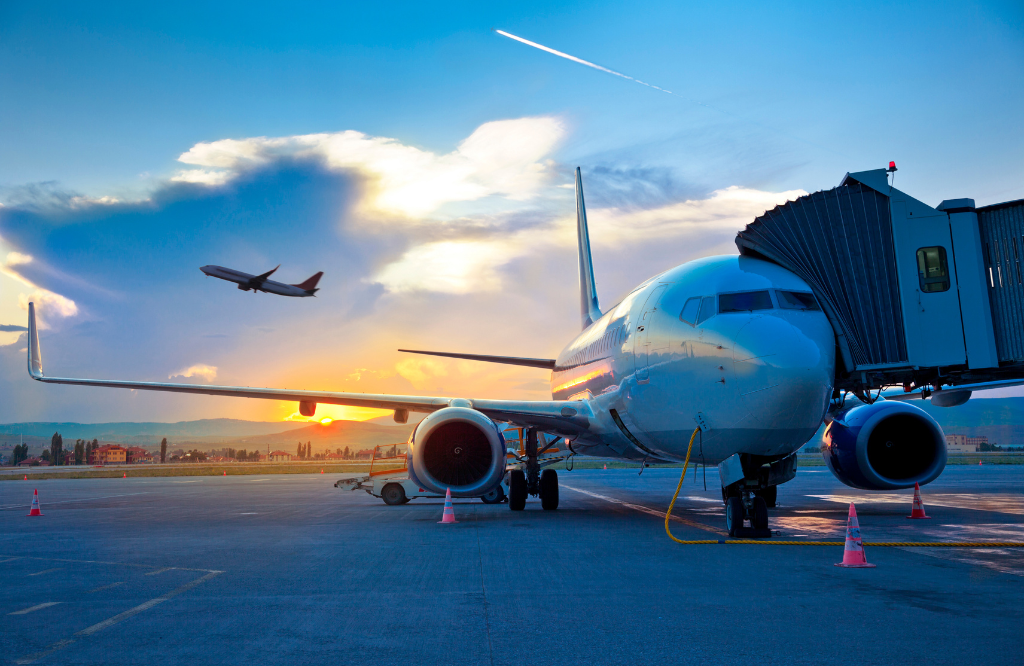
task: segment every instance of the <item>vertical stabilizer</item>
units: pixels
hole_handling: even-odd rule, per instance
[[[578,249],[582,329],[586,329],[602,316],[599,306],[593,269],[591,250],[585,208],[580,168],[577,167],[575,176],[577,217]]]

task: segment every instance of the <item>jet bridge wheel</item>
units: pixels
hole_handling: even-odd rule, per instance
[[[500,484],[487,493],[480,497],[485,504],[498,504],[504,502],[506,498],[503,488]]]
[[[556,510],[559,503],[559,491],[558,486],[557,471],[553,469],[546,469],[541,472],[539,486],[541,503],[544,510]]]
[[[521,511],[524,509],[528,494],[526,476],[523,470],[513,470],[510,472],[509,485],[509,508],[514,511]]]
[[[389,483],[384,486],[381,491],[381,497],[386,504],[392,506],[405,504],[409,501],[402,486],[396,483]]]

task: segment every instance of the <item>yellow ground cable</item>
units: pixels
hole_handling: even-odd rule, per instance
[[[699,426],[694,431],[690,438],[683,469],[677,488],[665,516],[665,530],[671,540],[681,544],[691,545],[734,544],[793,546],[845,546],[845,541],[779,541],[744,539],[718,540],[680,540],[672,534],[670,528],[670,522],[672,510],[680,492],[687,469],[694,440],[700,430]],[[958,548],[1024,548],[1024,542],[863,542],[863,547],[935,547]]]

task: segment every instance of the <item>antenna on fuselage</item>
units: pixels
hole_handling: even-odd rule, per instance
[[[593,267],[580,168],[577,166],[575,176],[578,243],[579,273],[582,329],[585,330],[603,315],[599,306]]]

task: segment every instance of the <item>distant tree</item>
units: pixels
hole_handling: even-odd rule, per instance
[[[28,447],[26,443],[21,445],[16,445],[12,453],[12,465],[17,465],[24,460],[26,460],[28,456],[27,451]]]
[[[63,452],[63,440],[61,435],[55,432],[51,439],[50,454],[50,459],[53,465],[59,465],[63,464],[64,457]]]
[[[345,446],[343,451],[342,454],[344,459],[351,459],[352,455],[349,446]]]
[[[44,449],[40,454],[39,458],[42,460],[49,462],[51,458],[51,454],[49,449]]]
[[[85,455],[85,440],[77,439],[74,448],[74,465],[82,465]]]

